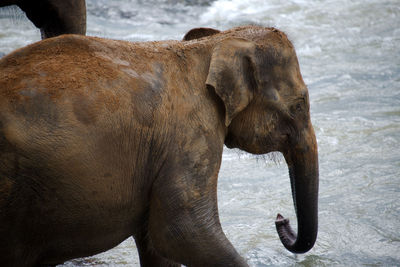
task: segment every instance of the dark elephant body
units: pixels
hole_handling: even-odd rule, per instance
[[[85,0],[7,0],[0,0],[0,7],[11,5],[16,5],[23,10],[35,26],[40,29],[41,33],[42,39],[48,38],[64,34],[80,34],[85,35],[86,31],[86,7]]]
[[[135,238],[142,266],[158,266],[181,263],[190,266],[242,266],[246,265],[225,236],[219,222],[217,206],[217,180],[224,143],[258,154],[276,150],[283,151],[291,169],[294,165],[294,150],[308,154],[298,160],[303,163],[306,197],[298,192],[297,211],[303,212],[302,201],[314,210],[305,219],[312,230],[301,233],[301,222],[299,217],[299,235],[309,243],[307,250],[314,244],[316,233],[316,195],[318,191],[318,171],[315,140],[307,111],[308,101],[297,63],[284,58],[295,56],[293,48],[283,33],[271,28],[243,27],[184,42],[173,41],[134,43],[73,35],[66,35],[36,43],[4,57],[0,62],[0,242],[0,257],[0,266],[30,266],[38,264],[57,264],[69,259],[91,255],[110,249],[130,236]],[[277,55],[266,55],[272,60],[263,67],[276,67],[274,60],[282,61],[292,78],[276,74],[268,82],[289,79],[293,88],[302,89],[304,104],[301,116],[305,123],[278,120],[275,100],[295,101],[288,94],[266,93],[260,98],[269,103],[265,111],[256,111],[262,103],[253,96],[261,84],[260,71],[249,53],[261,53],[261,49],[283,50]],[[241,127],[244,117],[254,116],[249,122],[256,130]],[[285,138],[294,131],[299,132],[293,142]],[[263,142],[259,142],[261,131],[267,132]],[[282,238],[290,228],[284,227],[280,230]],[[283,219],[277,223],[287,226]],[[287,143],[297,147],[292,150]]]

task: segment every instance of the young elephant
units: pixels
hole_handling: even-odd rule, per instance
[[[278,150],[283,153],[289,168],[299,233],[292,232],[287,219],[278,215],[276,226],[284,247],[295,253],[304,253],[313,247],[317,234],[318,167],[317,144],[310,118],[308,92],[302,78],[294,48],[283,32],[272,28],[245,26],[222,32],[198,29],[185,37],[185,41],[172,41],[133,43],[73,35],[47,39],[16,51],[0,60],[0,245],[0,266],[54,265],[73,258],[91,255],[110,249],[131,235],[135,238],[142,266],[177,266],[181,263],[187,266],[247,266],[221,230],[217,205],[217,178],[224,144],[258,155]]]

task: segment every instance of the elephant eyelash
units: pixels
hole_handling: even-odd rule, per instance
[[[288,112],[288,116],[292,119],[295,119],[297,114],[305,109],[307,105],[306,98],[304,97],[299,97],[301,98],[296,98],[293,102],[295,103],[289,107],[287,111]]]

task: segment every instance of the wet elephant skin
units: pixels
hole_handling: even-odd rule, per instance
[[[0,266],[21,266],[54,265],[73,258],[88,256],[110,249],[132,235],[136,240],[141,266],[248,266],[223,233],[218,215],[217,198],[217,181],[224,144],[255,154],[282,151],[288,164],[298,223],[297,234],[291,229],[288,220],[279,215],[276,224],[283,245],[292,252],[304,253],[313,247],[317,234],[318,158],[316,139],[310,119],[308,91],[301,76],[295,50],[285,34],[277,29],[252,26],[244,26],[221,32],[207,28],[191,30],[182,41],[169,41],[134,43],[74,35],[66,35],[44,40],[15,51],[0,60],[0,245]]]

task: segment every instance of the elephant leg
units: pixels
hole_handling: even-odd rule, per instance
[[[139,255],[141,267],[179,267],[182,265],[169,260],[163,257],[156,251],[152,245],[148,235],[146,231],[143,232],[145,233],[139,233],[141,234],[135,236],[135,240]]]
[[[86,31],[86,7],[85,0],[39,0],[35,1],[27,0],[18,0],[16,4],[25,12],[27,16],[33,23],[41,31],[42,39],[48,38],[64,34],[80,34],[85,35]]]
[[[167,179],[165,183],[156,183],[153,185],[150,205],[149,220],[149,237],[152,241],[154,247],[159,253],[165,257],[188,266],[248,266],[244,260],[236,251],[223,232],[218,216],[217,205],[216,182],[216,176],[213,183],[204,187],[195,187],[195,190],[185,182],[180,181],[174,183]]]

